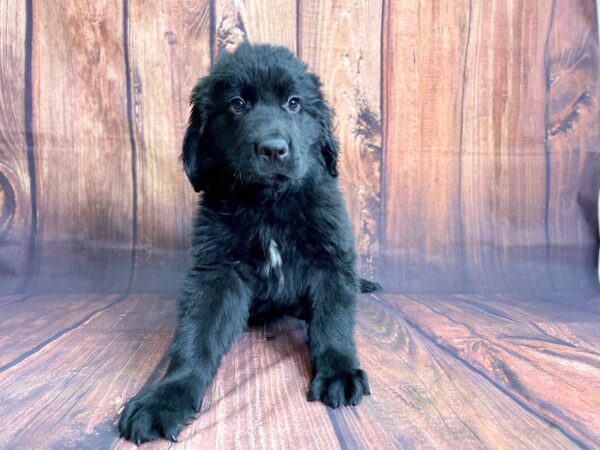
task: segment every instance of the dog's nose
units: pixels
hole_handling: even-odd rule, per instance
[[[259,156],[264,156],[272,162],[280,161],[288,157],[288,145],[284,139],[280,138],[272,138],[264,141],[258,145],[258,152]]]

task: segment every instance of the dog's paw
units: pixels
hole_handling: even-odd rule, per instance
[[[182,384],[165,382],[157,385],[137,395],[128,402],[121,415],[119,423],[119,430],[120,436],[133,442],[138,446],[142,443],[160,438],[168,439],[175,442],[183,426],[192,419],[200,407],[195,407],[189,388]]]
[[[338,373],[331,376],[322,376],[318,372],[309,385],[308,401],[320,400],[327,405],[333,408],[341,406],[354,406],[360,403],[364,395],[370,395],[370,390],[366,373],[360,369],[356,369]]]

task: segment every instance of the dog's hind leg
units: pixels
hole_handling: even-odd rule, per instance
[[[187,278],[180,304],[178,325],[170,350],[170,364],[164,377],[159,383],[134,397],[124,409],[119,424],[120,435],[137,444],[162,437],[175,441],[181,429],[200,409],[203,396],[215,373],[222,357],[246,325],[252,293],[249,287],[232,267],[204,270],[192,270]]]

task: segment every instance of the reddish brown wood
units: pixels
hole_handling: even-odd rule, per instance
[[[33,224],[29,168],[27,154],[27,139],[24,129],[26,119],[25,100],[26,40],[26,6],[24,2],[5,1],[0,2],[0,15],[4,20],[0,37],[0,58],[2,65],[0,72],[0,155],[0,294],[17,292],[22,289],[29,269],[28,265]]]
[[[296,50],[296,21],[297,15],[296,2],[283,0],[252,0],[245,2],[241,2],[233,0],[219,0],[214,2],[213,45],[213,52],[215,56],[222,50],[231,51],[241,42],[246,40],[255,43],[268,43],[286,46],[292,50]]]
[[[516,401],[541,419],[551,424],[580,445],[594,447],[600,442],[598,410],[600,406],[599,384],[600,372],[600,311],[581,310],[574,304],[568,306],[537,300],[499,296],[456,296],[445,298],[426,296],[401,296],[383,295],[384,301],[401,314],[412,324],[444,349],[493,382]]]
[[[220,49],[231,49],[243,39],[284,45],[297,50],[324,79],[327,96],[338,114],[337,130],[342,142],[341,177],[356,235],[362,270],[368,277],[378,277],[380,251],[386,287],[411,292],[520,291],[576,289],[597,286],[592,276],[596,236],[595,201],[600,184],[598,75],[600,71],[592,0],[427,3],[330,1],[323,3],[272,1],[264,2],[203,1],[177,5],[162,1],[101,4],[81,1],[33,5],[28,20],[26,5],[3,4],[6,20],[2,81],[0,184],[0,262],[3,293],[20,290],[27,275],[34,280],[30,287],[41,290],[122,291],[130,285],[139,290],[173,290],[187,265],[184,254],[195,197],[184,180],[177,157],[187,115],[187,94]],[[29,245],[39,223],[38,249]],[[28,91],[26,73],[33,77]]]
[[[62,303],[55,297],[54,304],[56,309],[72,309],[64,320],[55,319],[66,331],[15,364],[0,370],[0,392],[3,400],[0,406],[0,416],[12,418],[0,437],[0,446],[4,447],[16,445],[39,448],[73,446],[78,448],[83,441],[90,447],[107,448],[116,438],[116,430],[113,424],[118,410],[128,396],[140,388],[162,356],[169,342],[174,324],[174,300],[151,295],[130,297],[116,302],[114,297],[93,297],[81,295],[77,297],[64,297]],[[79,317],[87,319],[73,323],[70,316],[77,313],[75,305],[87,305],[91,313],[95,302],[103,302],[103,307],[87,318],[82,309]],[[35,320],[30,320],[30,328],[21,328],[20,332],[31,331],[32,338],[44,343],[45,336],[35,336]],[[39,320],[48,320],[44,305],[48,303],[48,298],[38,297],[40,309]],[[32,305],[21,311],[26,314],[31,311]]]
[[[191,187],[183,171],[179,157],[189,111],[189,95],[198,78],[206,74],[210,64],[210,14],[209,1],[172,2],[158,0],[150,2],[128,1],[128,69],[132,85],[130,109],[135,155],[137,206],[137,226],[136,265],[134,289],[144,291],[173,291],[178,288],[179,276],[186,270],[189,263],[183,250],[188,247],[192,213],[199,199]]]
[[[427,2],[400,0],[297,2],[278,0],[126,1],[0,2],[0,84],[0,293],[18,293],[26,287],[45,294],[0,296],[0,448],[84,448],[132,447],[117,438],[115,423],[125,401],[145,385],[157,381],[166,366],[165,352],[175,324],[175,296],[106,294],[110,292],[174,290],[187,264],[184,255],[195,198],[177,161],[188,112],[187,94],[220,50],[232,50],[241,40],[282,44],[299,53],[322,78],[327,97],[337,112],[337,131],[342,143],[341,180],[356,234],[363,273],[376,278],[381,265],[385,288],[434,294],[424,296],[384,295],[360,298],[356,334],[361,363],[369,372],[373,393],[359,408],[333,411],[304,399],[310,375],[304,332],[297,322],[283,322],[271,330],[250,330],[232,347],[206,397],[203,412],[182,434],[180,447],[289,448],[571,448],[600,446],[600,301],[598,295],[583,297],[573,291],[598,288],[593,274],[598,240],[595,204],[600,186],[600,58],[593,0],[534,0]],[[483,292],[483,295],[446,295],[439,292]],[[147,447],[166,448],[173,444],[162,441]],[[48,295],[52,291],[76,292],[70,295]],[[491,295],[515,290],[525,294]]]
[[[461,161],[461,209],[463,224],[465,259],[472,289],[476,292],[518,291],[532,285],[549,286],[551,281],[546,262],[545,250],[547,242],[545,222],[548,177],[544,147],[545,114],[545,87],[544,52],[552,11],[552,0],[534,2],[508,1],[499,3],[489,2],[473,2],[470,13],[469,38],[465,68],[464,120],[462,124],[463,146]]]
[[[0,312],[2,319],[0,323],[0,371],[4,370],[39,351],[75,327],[93,317],[113,303],[119,301],[121,297],[117,295],[77,295],[24,296],[3,298],[0,304]]]
[[[381,70],[380,36],[382,32],[382,10],[380,1],[357,2],[345,1],[326,1],[322,2],[302,2],[299,13],[299,56],[308,63],[310,68],[320,76],[327,99],[334,106],[336,114],[335,129],[341,145],[340,170],[340,180],[356,235],[361,272],[372,278],[379,273],[381,198],[381,87],[379,81]]]
[[[599,147],[598,56],[597,33],[593,33],[594,5],[589,1],[508,2],[428,4],[387,2],[384,14],[384,107],[385,115],[384,190],[385,208],[383,249],[392,287],[410,291],[508,291],[527,290],[534,286],[542,290],[580,288],[593,283],[591,261],[595,246],[583,243],[596,238],[594,204],[600,184],[597,153]],[[581,20],[576,33],[568,33]]]
[[[320,404],[306,402],[306,393],[309,377],[308,354],[304,341],[305,337],[298,322],[285,322],[269,329],[255,329],[245,334],[225,357],[203,404],[203,410],[196,421],[183,431],[181,437],[190,447],[225,448],[340,448],[333,425],[329,420],[327,411]]]
[[[45,290],[123,290],[128,286],[130,275],[130,256],[135,226],[131,148],[127,110],[127,88],[124,51],[123,7],[121,2],[91,2],[82,0],[74,2],[39,2],[33,10],[33,113],[34,149],[37,187],[40,259],[37,269],[37,288]],[[112,264],[113,257],[121,257],[119,264]]]
[[[358,407],[329,410],[319,403],[309,403],[304,399],[310,375],[304,328],[298,321],[284,321],[272,327],[248,331],[227,354],[206,397],[200,416],[181,433],[179,446],[233,448],[251,447],[350,448],[442,447],[574,448],[578,445],[596,446],[599,441],[593,423],[599,400],[593,388],[597,368],[600,312],[588,313],[586,323],[576,321],[575,306],[561,316],[554,301],[542,303],[531,298],[498,297],[490,304],[476,297],[410,297],[386,295],[379,299],[365,295],[358,303],[356,338],[362,365],[368,371],[373,394]],[[50,296],[30,297],[3,309],[9,312],[0,323],[2,337],[10,326],[20,332],[0,342],[1,355],[12,347],[20,335],[24,347],[34,348],[16,363],[0,369],[0,417],[4,424],[0,447],[57,447],[132,448],[132,444],[117,439],[115,424],[124,402],[146,384],[155,382],[166,369],[165,352],[175,324],[175,298],[136,293],[127,297],[81,295],[64,297]],[[539,411],[539,388],[548,389],[543,411]],[[147,448],[170,448],[174,444],[160,440]],[[51,311],[66,311],[62,318]]]
[[[463,256],[463,225],[461,219],[461,153],[474,150],[471,145],[466,145],[461,131],[465,110],[462,100],[466,94],[465,75],[466,56],[470,26],[469,2],[417,2],[406,1],[385,1],[383,44],[383,100],[384,122],[383,189],[384,207],[382,249],[387,288],[414,291],[463,291],[468,288]]]
[[[598,231],[596,214],[598,197],[600,189],[600,95],[600,66],[598,30],[594,27],[596,2],[592,0],[555,0],[550,31],[547,39],[545,60],[546,68],[546,142],[548,182],[548,237],[550,242],[548,256],[551,263],[552,283],[557,290],[579,289],[583,286],[598,287],[594,264],[597,254]]]

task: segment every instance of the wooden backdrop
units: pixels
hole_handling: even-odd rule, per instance
[[[322,1],[246,0],[128,0],[0,1],[0,294],[28,291],[116,292],[173,289],[186,266],[187,235],[196,198],[177,161],[188,112],[188,95],[197,78],[207,73],[214,56],[244,40],[285,45],[295,51],[323,79],[325,91],[337,114],[337,129],[343,148],[341,181],[356,231],[363,275],[380,279],[388,290],[407,292],[565,291],[595,288],[594,273],[598,241],[595,203],[600,185],[600,58],[594,0],[326,0]]]

